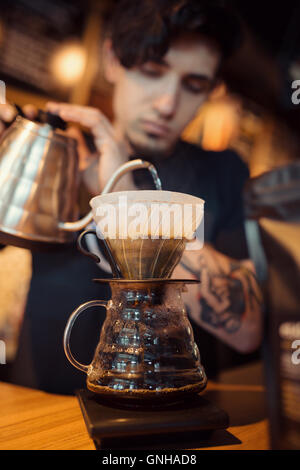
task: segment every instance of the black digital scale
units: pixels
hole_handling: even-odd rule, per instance
[[[229,424],[228,414],[200,395],[189,396],[183,401],[182,399],[170,405],[155,405],[144,408],[137,406],[130,408],[119,405],[115,402],[111,403],[103,400],[100,396],[88,390],[79,390],[77,395],[89,436],[94,442],[96,449],[167,449],[173,448],[190,449],[200,446],[209,446],[212,437],[216,430],[225,430]]]

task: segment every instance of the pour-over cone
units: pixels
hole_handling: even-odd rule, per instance
[[[93,213],[93,217],[97,226],[97,236],[104,238],[118,266],[122,277],[128,279],[169,278],[180,260],[188,242],[193,239],[194,234],[202,219],[204,201],[191,195],[167,191],[149,190],[127,191],[110,193],[93,198],[90,203]]]
[[[180,260],[185,248],[185,240],[168,240],[158,239],[154,240],[150,239],[124,240],[106,240],[112,254],[115,259],[124,278],[133,279],[162,278],[169,278]]]

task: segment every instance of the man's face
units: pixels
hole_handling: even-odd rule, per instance
[[[183,37],[172,44],[169,50],[160,62],[148,62],[140,66],[128,69],[118,65],[114,81],[115,88],[113,101],[116,127],[136,151],[140,152],[146,156],[156,155],[160,156],[167,155],[173,148],[184,129],[194,116],[199,108],[207,98],[214,84],[216,71],[219,64],[220,57],[219,53],[212,45],[198,37],[193,36],[189,37]]]

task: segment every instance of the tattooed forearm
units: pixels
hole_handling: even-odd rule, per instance
[[[222,294],[228,302],[228,306],[218,311],[215,311],[212,306],[207,303],[205,297],[200,297],[201,314],[202,320],[216,328],[223,328],[230,333],[237,331],[240,327],[241,323],[241,318],[245,309],[245,304],[242,292],[242,285],[239,280],[229,279],[228,282],[227,291],[220,295],[215,288],[214,283],[218,283],[222,278],[217,279],[216,277],[212,277],[209,281],[209,288],[211,292],[215,297],[217,303],[222,303]]]
[[[260,308],[261,302],[260,292],[254,274],[240,262],[236,262],[218,253],[212,249],[205,249],[196,258],[184,257],[182,261],[182,266],[196,278],[200,280],[198,300],[199,302],[199,313],[201,322],[215,329],[221,329],[228,334],[237,332],[240,328],[245,317],[249,311]]]

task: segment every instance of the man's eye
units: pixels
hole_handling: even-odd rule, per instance
[[[201,83],[189,82],[185,82],[184,85],[185,89],[190,92],[194,94],[202,94],[207,93],[210,89],[210,84],[208,83]]]

